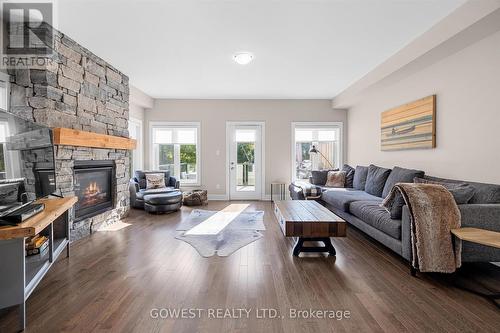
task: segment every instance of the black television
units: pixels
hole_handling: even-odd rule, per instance
[[[55,163],[54,148],[51,129],[45,126],[24,119],[4,111],[0,109],[0,220],[5,216],[30,203],[37,199],[48,196],[56,191]]]

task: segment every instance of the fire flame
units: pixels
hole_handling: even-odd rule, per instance
[[[101,192],[101,190],[99,186],[98,187],[97,182],[91,182],[86,188],[84,194],[86,196],[92,196],[97,194]]]

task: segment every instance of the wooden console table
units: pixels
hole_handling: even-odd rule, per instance
[[[69,211],[77,201],[77,197],[69,197],[65,198],[45,199],[37,201],[45,205],[44,211],[15,226],[0,226],[0,271],[0,308],[18,305],[20,312],[20,325],[23,330],[26,325],[26,301],[54,262],[66,248],[68,258],[70,253],[69,243],[70,239],[70,215]],[[25,241],[27,237],[31,237],[41,233],[49,239],[49,251],[40,261],[32,262],[25,262]]]

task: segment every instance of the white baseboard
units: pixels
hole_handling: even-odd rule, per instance
[[[208,194],[208,200],[213,201],[229,201],[229,196],[225,194]],[[271,201],[271,197],[270,194],[265,194],[264,196],[263,194],[261,201]],[[289,199],[288,196],[287,194],[287,199]],[[275,199],[276,201],[276,196]]]

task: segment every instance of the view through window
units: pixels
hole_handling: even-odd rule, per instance
[[[293,129],[294,133],[294,141],[293,145],[294,151],[294,159],[293,163],[294,173],[294,180],[308,181],[312,170],[332,169],[341,167],[341,129],[340,125],[332,125],[296,124]],[[309,152],[313,146],[316,148],[317,153]]]
[[[154,150],[153,159],[153,165],[156,170],[169,170],[171,175],[177,178],[184,184],[199,184],[199,150],[198,137],[199,127],[196,123],[191,126],[187,125],[186,126],[164,125],[153,127],[153,146]]]

